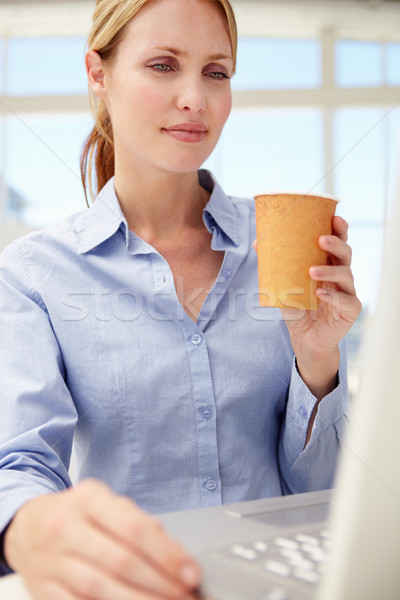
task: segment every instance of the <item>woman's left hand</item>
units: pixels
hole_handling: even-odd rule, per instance
[[[347,242],[348,223],[340,217],[334,216],[332,223],[333,234],[321,236],[319,240],[320,247],[328,253],[327,265],[317,265],[310,268],[310,275],[313,279],[323,282],[316,292],[320,300],[318,310],[299,311],[294,309],[280,309],[288,328],[300,375],[317,397],[321,397],[332,388],[339,364],[339,342],[349,331],[361,311],[361,303],[357,297],[351,267],[351,249]]]

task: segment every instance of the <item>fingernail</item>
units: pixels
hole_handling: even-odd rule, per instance
[[[322,242],[328,245],[332,245],[333,243],[333,241],[331,237],[327,236],[322,236]]]
[[[195,586],[199,584],[199,573],[198,569],[194,566],[190,564],[185,564],[180,570],[180,575],[179,573],[181,579],[186,585],[191,586]]]
[[[322,268],[318,267],[311,267],[310,272],[311,276],[315,277],[319,277],[323,276],[324,272],[324,271]]]

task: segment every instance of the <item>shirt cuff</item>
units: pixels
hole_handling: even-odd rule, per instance
[[[302,379],[298,372],[295,359],[293,360],[290,385],[286,413],[286,449],[294,462],[300,454],[304,451],[309,422],[312,412],[317,402],[317,398],[313,395]],[[338,379],[338,383],[334,390],[324,397],[319,403],[316,417],[313,425],[312,438],[318,436],[328,429],[335,425],[343,416],[344,410],[344,399],[342,379],[339,368]]]

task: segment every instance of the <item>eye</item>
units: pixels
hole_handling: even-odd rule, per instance
[[[230,79],[228,75],[226,73],[217,71],[212,71],[214,72],[205,73],[211,78],[217,80]]]
[[[156,63],[148,65],[147,66],[147,67],[155,71],[162,72],[168,72],[172,70],[172,68],[169,64],[163,63]]]
[[[210,78],[211,79],[217,80],[221,80],[230,79],[230,78],[227,71],[223,66],[216,64],[210,64],[204,69],[203,74]]]

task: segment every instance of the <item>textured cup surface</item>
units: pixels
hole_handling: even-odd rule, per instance
[[[318,308],[318,299],[315,292],[320,283],[310,278],[309,268],[314,265],[326,264],[328,254],[317,245],[319,236],[332,233],[332,217],[334,216],[338,200],[330,196],[296,193],[275,193],[255,196],[257,237],[258,270],[259,282],[260,305],[264,306],[313,310]]]

